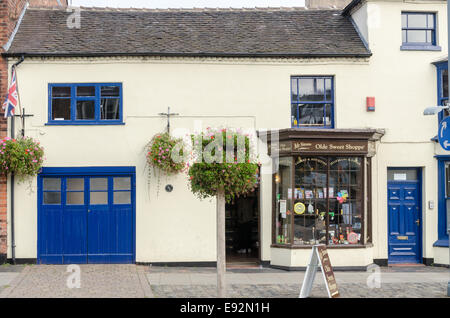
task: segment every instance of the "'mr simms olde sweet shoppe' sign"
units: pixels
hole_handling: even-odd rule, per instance
[[[368,150],[368,141],[358,140],[345,141],[341,140],[296,140],[294,141],[284,141],[277,143],[272,144],[271,149],[271,154],[276,153],[276,147],[280,147],[278,149],[279,154],[288,153],[333,153],[340,154],[338,153],[355,154],[367,154]]]

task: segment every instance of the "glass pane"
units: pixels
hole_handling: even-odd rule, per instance
[[[114,204],[131,204],[131,192],[129,191],[126,191],[122,192],[114,192]]]
[[[66,201],[67,201],[67,205],[84,205],[84,192],[66,192],[67,196]]]
[[[279,159],[279,167],[278,172],[274,175],[276,191],[276,221],[276,244],[290,244],[291,223],[292,217],[292,194],[291,181],[292,181],[291,177],[292,157],[283,157]]]
[[[77,110],[76,119],[81,120],[95,120],[95,101],[77,101]]]
[[[402,14],[402,28],[406,28],[407,26],[407,14]]]
[[[408,28],[427,28],[427,15],[425,14],[408,14]]]
[[[101,99],[101,119],[104,120],[119,120],[120,118],[119,114],[120,108],[120,103],[119,105],[120,100],[115,98],[111,98],[107,99]]]
[[[427,35],[426,42],[429,43],[433,43],[433,32],[431,31],[426,31],[426,37]]]
[[[52,99],[52,120],[70,120],[71,118],[71,100],[69,99]]]
[[[90,192],[90,204],[108,204],[108,192]]]
[[[131,178],[127,177],[118,177],[114,178],[114,190],[131,190]]]
[[[120,96],[120,90],[119,86],[102,86],[101,89],[101,96],[105,96],[118,97]]]
[[[331,115],[332,117],[331,111],[332,105],[330,104],[326,104],[325,107],[325,126],[331,126],[332,122],[332,120]]]
[[[299,78],[299,93],[301,101],[323,101],[325,97],[324,94],[324,78]]]
[[[61,191],[61,179],[57,178],[44,178],[43,181],[43,190],[46,191]]]
[[[79,86],[76,88],[77,92],[77,96],[82,97],[90,97],[95,96],[95,86]]]
[[[331,101],[333,97],[332,94],[332,80],[330,79],[325,79],[325,87],[326,99],[327,101]]]
[[[417,170],[415,169],[388,169],[388,181],[416,181],[418,176],[417,175]]]
[[[434,19],[434,17],[435,19],[434,14],[428,14],[428,28],[433,28],[434,30],[435,24]]]
[[[59,192],[44,192],[43,195],[43,203],[46,204],[61,204],[61,193]]]
[[[448,70],[443,70],[441,74],[442,74],[442,97],[447,98],[449,97],[448,77]]]
[[[324,104],[300,104],[299,107],[299,123],[300,125],[311,126],[323,126],[324,124]]]
[[[450,200],[446,200],[446,204],[447,212],[446,214],[447,220],[447,233],[449,233],[448,231],[450,231]]]
[[[68,191],[83,191],[84,189],[84,178],[68,178],[66,182],[67,182],[67,186],[66,186]]]
[[[90,190],[107,190],[108,186],[108,179],[106,178],[91,178],[90,181]]]
[[[297,92],[298,86],[298,79],[296,78],[292,78],[291,83],[291,95],[292,101],[298,101],[298,90]]]
[[[404,30],[402,32],[402,41],[403,43],[407,43],[408,42],[407,39],[407,32],[408,31]]]
[[[426,31],[422,30],[409,30],[408,29],[407,34],[408,43],[427,43]]]
[[[296,104],[292,104],[291,107],[291,123],[293,127],[297,127],[298,123],[298,105]]]
[[[71,97],[71,88],[69,87],[52,87],[52,97]]]

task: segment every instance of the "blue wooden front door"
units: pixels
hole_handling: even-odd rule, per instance
[[[38,239],[38,262],[42,264],[71,264],[94,263],[133,263],[135,258],[135,215],[134,211],[135,183],[134,174],[83,176],[78,175],[60,176],[53,174],[48,176],[40,175],[38,180],[39,192]]]
[[[397,181],[391,180],[388,184],[388,262],[392,264],[399,263],[421,263],[422,254],[421,245],[421,230],[422,226],[421,217],[421,187],[420,180]]]

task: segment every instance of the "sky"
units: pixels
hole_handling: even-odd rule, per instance
[[[99,7],[116,7],[127,8],[131,7],[138,8],[162,8],[160,9],[169,8],[212,8],[223,7],[227,8],[231,7],[235,8],[268,7],[300,7],[304,5],[304,0],[69,0],[69,4],[76,6]]]

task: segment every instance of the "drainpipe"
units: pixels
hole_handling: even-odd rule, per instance
[[[10,183],[11,187],[10,193],[11,197],[10,201],[11,203],[11,246],[12,262],[15,266],[16,262],[15,255],[15,240],[14,219],[14,173],[11,173],[11,179]],[[11,118],[11,138],[15,138],[15,118],[13,115]],[[13,64],[12,68],[15,68],[25,60],[24,56],[22,55],[19,61],[14,64]],[[17,81],[16,84],[17,86]]]

